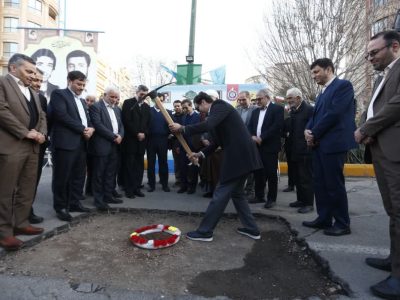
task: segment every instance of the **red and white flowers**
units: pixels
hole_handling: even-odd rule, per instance
[[[171,246],[175,244],[179,241],[181,235],[181,231],[177,228],[169,225],[158,224],[156,225],[151,225],[140,228],[136,230],[130,235],[130,239],[133,244],[138,247],[145,249],[158,249],[165,248]],[[172,235],[165,239],[157,239],[149,240],[144,237],[148,234],[155,233],[158,232],[165,232]]]

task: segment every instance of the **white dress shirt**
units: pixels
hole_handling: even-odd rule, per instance
[[[116,117],[115,112],[112,105],[111,105],[106,102],[104,102],[106,106],[108,113],[110,117],[113,130],[114,135],[115,134],[118,134],[118,122]]]
[[[393,62],[388,65],[382,73],[383,77],[378,87],[377,87],[375,91],[368,107],[367,114],[367,120],[373,117],[374,116],[373,107],[375,101],[384,84],[386,77],[389,72],[394,65],[400,57],[396,59]]]
[[[28,101],[32,100],[31,99],[31,95],[29,89],[29,87],[25,86],[21,80],[10,73],[8,74],[14,79],[21,91]]]
[[[85,111],[82,103],[81,100],[78,95],[77,95],[70,89],[69,89],[72,93],[74,97],[74,99],[78,108],[79,115],[81,120],[82,124],[85,128],[88,127],[88,123]]]
[[[333,76],[331,80],[326,83],[323,87],[321,93],[323,94],[329,85],[335,80],[336,76]]]
[[[264,109],[260,109],[259,120],[258,118],[257,129],[257,137],[260,137],[261,135],[261,131],[265,116],[266,112],[270,103],[270,101],[265,107]]]

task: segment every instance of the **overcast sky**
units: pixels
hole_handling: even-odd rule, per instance
[[[71,29],[93,30],[104,31],[100,36],[100,54],[109,61],[117,65],[125,65],[134,57],[140,55],[170,62],[177,61],[179,65],[186,63],[185,58],[188,53],[191,5],[192,0],[114,0],[110,1],[88,0],[67,0],[67,9],[66,28]],[[203,64],[203,72],[225,65],[227,69],[226,83],[243,83],[246,78],[257,75],[245,51],[253,51],[257,44],[258,35],[262,27],[262,18],[267,9],[267,0],[197,0],[196,38],[195,43],[195,63]]]

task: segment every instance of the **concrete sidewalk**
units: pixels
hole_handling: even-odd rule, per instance
[[[284,193],[280,191],[287,186],[287,176],[280,177],[277,205],[273,209],[267,210],[263,208],[261,204],[251,204],[252,211],[256,213],[282,217],[288,222],[293,230],[298,232],[298,237],[305,239],[311,249],[315,251],[320,257],[328,262],[333,276],[338,278],[347,288],[351,292],[351,296],[360,299],[374,299],[369,290],[370,286],[386,278],[388,273],[371,268],[364,263],[364,259],[368,256],[387,256],[389,252],[388,219],[384,211],[375,178],[347,178],[346,186],[348,192],[352,234],[340,237],[327,237],[319,230],[314,230],[301,226],[301,222],[305,220],[312,220],[316,217],[316,213],[298,214],[294,208],[289,208],[288,204],[296,199],[295,192]],[[172,189],[170,193],[163,192],[158,184],[155,192],[146,194],[145,198],[125,199],[122,205],[112,205],[113,207],[170,210],[193,212],[204,212],[210,199],[202,198],[199,190],[195,195],[177,194],[176,189]],[[35,212],[46,219],[42,225],[45,229],[45,233],[38,237],[20,237],[29,244],[34,244],[47,237],[69,229],[69,225],[57,219],[52,206],[51,179],[51,168],[45,168],[38,191],[38,197],[34,204]],[[8,277],[2,274],[0,265],[0,289],[6,286],[15,290],[9,295],[20,295],[20,297],[4,299],[30,299],[25,297],[22,290],[18,290],[19,283],[10,285],[11,282],[34,282],[32,278]],[[78,213],[71,213],[77,219],[72,222],[79,222],[80,218],[85,216]],[[93,207],[91,198],[82,202],[89,207]],[[226,212],[235,212],[232,203],[230,203]],[[5,255],[5,251],[0,248],[0,256]],[[54,280],[54,287],[58,281]],[[115,293],[113,298],[118,298]],[[89,297],[81,299],[93,299]],[[173,181],[172,175],[169,180]]]

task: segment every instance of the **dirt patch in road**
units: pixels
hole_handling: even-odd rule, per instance
[[[0,261],[0,265],[6,274],[22,274],[28,276],[68,279],[75,288],[81,283],[95,283],[105,287],[121,288],[173,296],[194,294],[208,297],[219,296],[226,296],[232,299],[290,299],[317,296],[324,298],[340,293],[340,288],[324,276],[321,269],[310,256],[307,249],[298,245],[284,222],[258,217],[257,221],[262,231],[262,239],[256,242],[235,232],[240,223],[235,218],[223,218],[214,232],[214,241],[210,243],[191,241],[183,237],[179,243],[172,247],[159,250],[142,250],[129,243],[129,235],[136,229],[146,225],[157,224],[168,224],[178,227],[183,233],[195,229],[200,221],[200,217],[172,212],[162,213],[144,211],[135,213],[102,214],[94,215],[75,226],[69,231],[46,240],[37,245],[6,256]]]

